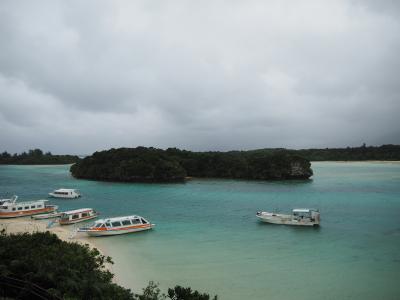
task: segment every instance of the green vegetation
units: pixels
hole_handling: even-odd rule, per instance
[[[369,160],[396,161],[400,160],[400,145],[383,145],[378,147],[372,146],[368,146],[364,145],[360,147],[335,148],[315,149],[290,150],[291,153],[294,153],[307,159],[311,161],[362,161]]]
[[[52,233],[15,234],[6,235],[3,230],[0,235],[0,297],[7,299],[94,299],[161,300],[167,299],[182,300],[209,300],[211,296],[178,286],[173,289],[168,289],[168,295],[162,294],[157,285],[152,282],[144,289],[142,294],[134,294],[128,289],[122,287],[112,282],[113,274],[105,269],[105,262],[112,263],[111,259],[100,254],[98,250],[75,243],[64,242]]]
[[[7,152],[6,151],[0,154],[0,164],[8,164],[29,165],[35,165],[66,164],[70,164],[75,163],[79,161],[79,157],[72,155],[53,155],[49,152],[44,153],[39,149],[28,150],[28,153],[24,152],[20,154],[15,153],[13,155]]]
[[[118,181],[133,182],[137,181],[148,182],[167,182],[182,181],[187,177],[206,177],[269,180],[294,179],[308,179],[312,174],[309,161],[297,155],[281,149],[274,150],[218,152],[193,152],[171,148],[164,150],[153,148],[138,147],[136,148],[127,148],[111,149],[106,151],[96,152],[92,155],[81,160],[71,167],[71,172],[74,177],[79,178],[110,181]]]

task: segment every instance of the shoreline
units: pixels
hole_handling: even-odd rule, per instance
[[[72,231],[77,227],[73,225],[61,226],[56,223],[51,227],[47,228],[47,223],[53,219],[41,220],[34,220],[29,216],[25,216],[27,217],[23,217],[4,219],[0,219],[0,231],[4,229],[6,234],[32,233],[37,232],[45,232],[47,231],[55,234],[63,241],[73,243],[77,243],[83,245],[88,245],[91,250],[95,248],[99,251],[101,255],[108,256],[112,257],[106,253],[107,252],[103,249],[96,243],[87,236],[77,233],[72,237]],[[105,263],[104,265],[106,270],[110,271],[114,276],[112,282],[119,284],[118,276],[115,272],[113,264]]]

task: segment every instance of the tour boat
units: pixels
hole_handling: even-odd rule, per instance
[[[17,202],[17,198],[16,196],[11,199],[2,203],[0,207],[0,218],[13,218],[18,217],[29,216],[44,213],[48,213],[56,211],[58,207],[55,205],[48,205],[44,204],[49,200],[38,200],[21,202]]]
[[[59,224],[62,225],[67,225],[74,224],[80,222],[81,222],[95,218],[99,215],[94,209],[90,208],[83,208],[81,209],[80,209],[68,211],[63,212],[60,217]]]
[[[55,190],[53,192],[49,193],[49,196],[57,198],[67,198],[71,199],[73,198],[77,198],[81,196],[78,190],[74,189],[68,189],[63,188]]]
[[[78,232],[84,232],[91,236],[101,236],[116,235],[135,232],[152,229],[155,225],[140,216],[132,215],[134,216],[129,216],[117,217],[105,219],[97,220],[92,226],[78,229]]]
[[[270,212],[257,212],[256,216],[263,222],[275,224],[293,225],[302,226],[318,226],[320,223],[320,215],[319,211],[315,209],[302,208],[300,209],[293,209],[291,215],[287,214],[281,214]]]

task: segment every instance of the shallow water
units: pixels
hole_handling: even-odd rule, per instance
[[[183,184],[139,184],[107,183],[73,179],[68,172],[69,166],[0,166],[0,197],[16,194],[23,200],[43,198],[51,190],[62,187],[79,188],[84,196],[77,200],[51,200],[63,209],[92,207],[98,210],[105,216],[139,214],[157,224],[155,230],[134,234],[93,239],[117,262],[114,267],[120,283],[137,291],[151,280],[158,282],[164,288],[180,284],[218,295],[223,299],[400,299],[400,217],[400,164],[363,162],[351,163],[320,162],[312,164],[315,176],[309,181],[274,182],[203,179],[195,179]],[[295,207],[315,207],[321,210],[322,225],[318,228],[305,228],[264,224],[257,222],[255,212],[259,210],[275,210],[286,212]]]

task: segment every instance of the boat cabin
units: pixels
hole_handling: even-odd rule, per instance
[[[74,189],[66,189],[62,188],[60,189],[55,190],[51,193],[49,193],[50,196],[58,198],[77,198],[81,196],[78,190]]]
[[[293,209],[292,214],[294,219],[308,219],[312,221],[319,219],[319,215],[320,215],[319,211],[316,209],[310,209],[303,208],[299,209]]]
[[[73,224],[95,218],[99,215],[98,214],[94,209],[90,208],[83,208],[81,209],[74,210],[68,211],[66,211],[61,214],[60,219],[59,221],[60,225],[66,225]]]
[[[21,202],[17,202],[17,196],[7,201],[3,201],[0,207],[0,218],[9,218],[27,216],[48,212],[52,212],[56,210],[58,206],[52,205],[48,205],[44,204],[49,200],[40,200]]]
[[[98,228],[109,228],[124,227],[128,226],[145,224],[149,224],[149,222],[143,218],[138,216],[132,216],[130,217],[125,217],[102,220],[100,220],[96,221],[93,227]]]

